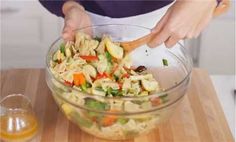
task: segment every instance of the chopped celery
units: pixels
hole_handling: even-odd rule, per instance
[[[112,70],[112,64],[113,63],[109,62],[108,61],[106,69],[106,73],[110,74]]]
[[[108,95],[112,95],[113,97],[118,96],[122,96],[122,92],[120,90],[116,89],[108,88],[106,93],[107,97]]]
[[[163,104],[164,103],[168,102],[168,97],[167,96],[169,95],[166,94],[158,97],[162,100]]]
[[[85,92],[87,90],[87,86],[85,85],[88,83],[85,83],[81,85],[80,88],[81,90]]]
[[[119,117],[117,121],[121,124],[123,125],[127,123],[129,119],[127,118],[121,117],[120,119]]]
[[[164,66],[168,66],[168,60],[166,59],[162,59],[163,64]]]
[[[64,104],[61,106],[63,110],[67,117],[68,117],[76,123],[80,125],[88,128],[92,126],[92,122],[89,120],[81,117],[79,113],[77,112],[76,111],[73,107],[67,104]]]
[[[61,54],[62,52],[65,56],[65,43],[61,43],[60,48]]]
[[[89,83],[87,82],[83,84],[80,86],[80,88],[81,90],[85,92],[86,92],[88,88],[91,88],[93,86]]]
[[[74,121],[76,123],[77,123],[81,126],[83,126],[89,128],[93,125],[93,122],[91,120],[84,118],[81,117],[78,112],[73,111],[73,112],[70,113],[70,116],[73,122]]]
[[[106,72],[109,73],[112,71],[112,65],[113,67],[112,62],[112,57],[109,52],[106,51],[105,54],[105,56],[108,62],[107,65]]]
[[[100,111],[108,110],[109,109],[109,105],[105,103],[101,102],[91,98],[86,98],[85,101],[85,106],[91,109],[92,109]]]
[[[104,91],[102,87],[100,86],[94,88],[99,91]]]
[[[111,64],[112,60],[112,57],[110,53],[106,51],[105,54],[106,57],[109,63],[110,62]]]

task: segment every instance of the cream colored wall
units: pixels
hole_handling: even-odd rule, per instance
[[[62,18],[59,18],[51,14],[44,8],[40,4],[37,0],[25,1],[7,0],[9,1],[1,1],[1,22],[0,20],[1,28],[1,69],[22,68],[41,68],[45,66],[45,61],[46,53],[50,45],[60,34],[62,22]]]

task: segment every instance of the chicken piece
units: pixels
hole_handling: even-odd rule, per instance
[[[83,67],[84,72],[87,72],[91,77],[95,78],[97,75],[96,69],[92,66],[92,65],[88,64],[84,66]]]
[[[65,59],[62,63],[58,64],[54,67],[54,70],[59,73],[63,73],[65,71],[66,67],[66,61]]]
[[[122,86],[122,90],[129,90],[127,89],[131,88],[131,80],[127,78],[125,78]]]
[[[105,41],[108,40],[106,39],[110,37],[104,36],[103,37],[101,41],[96,49],[97,53],[102,54],[104,54],[105,50]]]
[[[88,39],[92,39],[91,38],[90,36],[86,34],[81,32],[77,32],[75,36],[75,49],[77,50],[82,47],[80,46],[83,44],[84,40]]]
[[[99,60],[96,65],[97,70],[101,75],[104,71],[105,73],[106,68],[107,70],[108,62],[105,56],[104,55],[100,55],[98,56]]]
[[[85,41],[81,41],[80,47],[78,48],[80,55],[86,56],[90,54],[89,45],[89,40],[83,40]]]
[[[73,82],[73,71],[66,71],[64,72],[60,75],[62,78],[64,80],[71,83]]]

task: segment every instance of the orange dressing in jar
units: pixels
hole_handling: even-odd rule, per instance
[[[9,114],[1,116],[0,117],[0,138],[5,141],[26,141],[31,139],[36,135],[38,128],[38,124],[36,119],[33,115],[25,113],[12,113],[14,114]]]
[[[36,117],[33,111],[32,106],[30,101],[26,96],[19,94],[13,94],[7,96],[1,101],[0,102],[0,140],[8,142],[23,142],[31,140],[37,133],[39,125]]]

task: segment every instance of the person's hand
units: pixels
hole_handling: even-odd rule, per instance
[[[215,0],[177,0],[168,10],[164,16],[162,18],[156,25],[152,30],[152,32],[154,36],[150,42],[147,44],[151,47],[155,47],[163,43],[168,47],[171,47],[175,45],[179,40],[189,38],[196,38],[200,33],[208,24],[211,19],[212,19],[214,11],[217,5],[217,1]]]
[[[74,39],[74,34],[75,34],[74,30],[84,27],[89,26],[91,26],[91,22],[90,18],[82,6],[81,6],[77,3],[73,1],[68,1],[63,5],[63,9],[62,9],[65,16],[64,19],[64,26],[62,34],[63,39],[67,41],[73,41]]]

